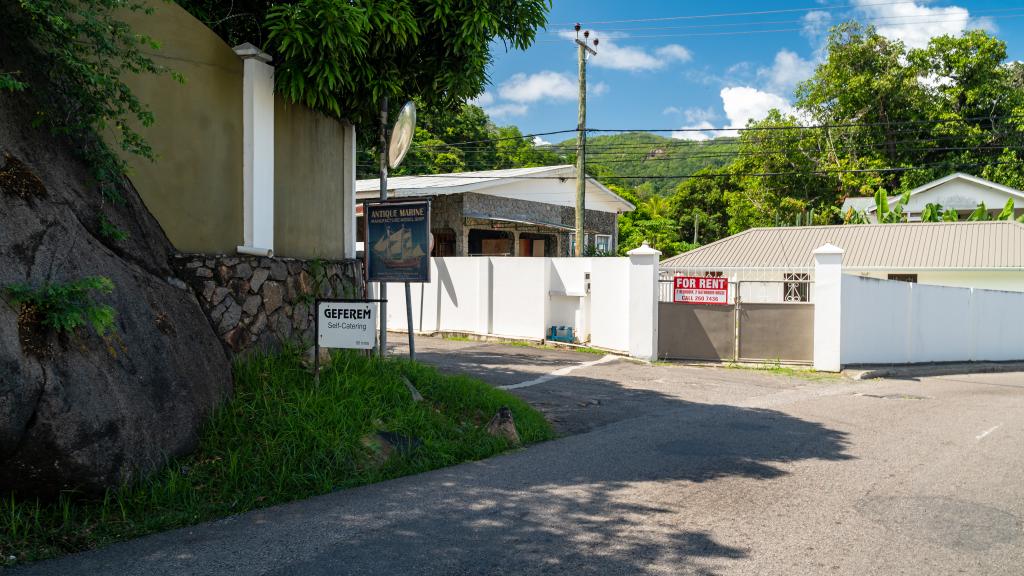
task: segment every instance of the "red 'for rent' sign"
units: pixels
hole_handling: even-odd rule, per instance
[[[674,302],[681,303],[724,305],[728,304],[728,279],[719,277],[697,277],[675,276],[674,281]]]

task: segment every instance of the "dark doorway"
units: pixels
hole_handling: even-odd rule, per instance
[[[548,257],[552,257],[556,254],[557,246],[557,240],[554,235],[522,232],[519,237],[519,256]]]
[[[430,256],[437,257],[456,256],[456,236],[454,231],[450,227],[432,230],[434,245]]]
[[[514,241],[514,237],[513,233],[504,231],[471,229],[469,233],[469,248],[468,255],[509,256],[513,255]]]

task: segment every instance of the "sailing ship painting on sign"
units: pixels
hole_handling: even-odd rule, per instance
[[[402,202],[374,202],[365,204],[366,239],[368,248],[366,253],[368,280],[375,282],[428,282],[430,269],[429,252],[429,227],[430,205],[428,201]]]
[[[421,245],[412,241],[412,232],[404,226],[397,231],[390,232],[373,246],[374,253],[390,268],[414,268],[418,266],[425,253]]]

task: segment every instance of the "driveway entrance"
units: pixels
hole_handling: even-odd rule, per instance
[[[742,297],[724,305],[689,304],[666,301],[664,289],[659,303],[658,356],[667,359],[696,360],[730,362],[737,361],[778,362],[808,364],[813,362],[814,304],[806,301],[776,302],[744,302]],[[743,294],[742,283],[731,283],[731,294]]]

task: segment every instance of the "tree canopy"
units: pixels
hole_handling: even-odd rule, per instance
[[[480,94],[488,81],[487,73],[493,42],[499,40],[509,49],[526,49],[533,43],[537,29],[546,26],[549,0],[289,0],[284,2],[272,0],[178,0],[178,3],[207,24],[229,43],[252,42],[274,57],[277,90],[288,99],[364,127],[361,133],[368,136],[377,124],[380,104],[385,97],[396,104],[415,97],[430,109],[457,111],[463,102]]]
[[[794,112],[773,111],[763,120],[749,123],[736,142],[734,158],[714,175],[696,174],[673,191],[676,226],[692,227],[692,214],[713,205],[726,214],[700,238],[702,243],[755,226],[840,223],[843,218],[839,208],[847,197],[898,194],[955,171],[963,171],[1014,187],[1024,185],[1024,167],[1017,159],[1024,142],[1024,65],[1006,62],[1006,43],[981,30],[934,38],[926,48],[908,49],[899,41],[882,37],[872,28],[849,22],[832,29],[825,58],[813,76],[796,89]]]

